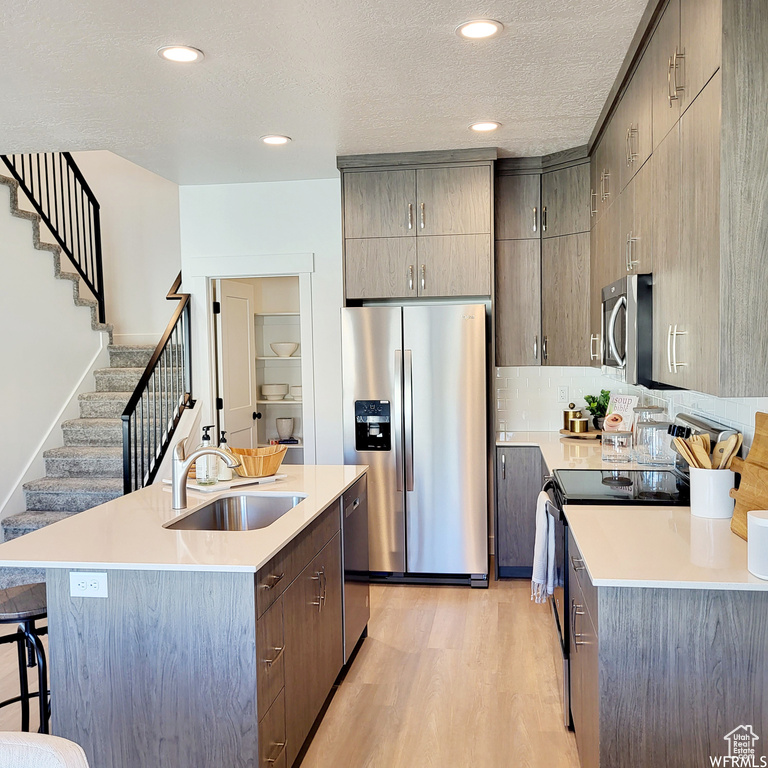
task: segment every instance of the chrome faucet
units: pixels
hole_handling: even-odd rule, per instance
[[[233,468],[240,466],[240,462],[224,451],[215,447],[207,447],[196,450],[187,457],[185,451],[186,437],[175,445],[173,451],[172,474],[172,509],[177,510],[184,510],[187,505],[187,480],[190,467],[198,459],[206,455],[214,455],[224,460],[228,467]]]

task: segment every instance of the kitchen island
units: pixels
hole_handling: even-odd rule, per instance
[[[190,491],[187,511],[172,511],[170,487],[156,484],[0,546],[0,560],[4,565],[46,568],[52,702],[52,732],[82,744],[91,765],[101,768],[144,768],[151,766],[197,768],[291,766],[343,665],[339,498],[365,474],[365,466],[285,466],[286,479],[270,485],[237,489],[237,493],[295,498],[299,503],[263,529],[246,531],[177,530],[166,526],[223,494]],[[79,591],[93,596],[72,596]]]
[[[741,727],[761,737],[753,743],[756,766],[768,752],[762,740],[768,733],[768,584],[747,571],[747,543],[730,532],[730,521],[692,517],[689,508],[634,505],[571,505],[563,508],[567,524],[566,606],[568,673],[570,677],[570,705],[582,766],[608,768],[698,768],[728,755],[734,732]],[[648,469],[634,464],[608,464],[601,461],[600,442],[562,440],[558,433],[509,433],[497,446],[540,447],[546,469],[593,469],[597,470]]]

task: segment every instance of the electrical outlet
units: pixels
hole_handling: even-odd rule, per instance
[[[70,572],[70,596],[75,597],[89,597],[108,598],[107,572]]]
[[[569,403],[569,392],[567,386],[558,386],[558,403]]]

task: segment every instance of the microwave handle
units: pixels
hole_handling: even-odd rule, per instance
[[[619,365],[618,368],[624,368],[626,364],[626,358],[621,357],[618,350],[615,339],[615,328],[619,312],[623,305],[626,309],[627,301],[626,296],[621,296],[617,301],[613,309],[609,320],[607,334],[608,339],[612,355]]]

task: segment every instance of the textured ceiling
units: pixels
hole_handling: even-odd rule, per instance
[[[201,0],[17,0],[4,3],[0,33],[0,153],[60,150],[108,149],[182,185],[328,177],[335,173],[335,155],[497,146],[502,156],[541,155],[587,142],[648,0],[362,0],[221,0],[217,3]],[[506,30],[495,40],[464,42],[453,33],[458,23],[477,16],[502,20]],[[179,42],[204,49],[207,58],[200,64],[185,66],[162,61],[156,54],[158,46]],[[501,121],[501,130],[487,136],[470,134],[466,126],[480,118]],[[278,148],[261,145],[259,135],[282,132],[294,138],[290,145]]]

